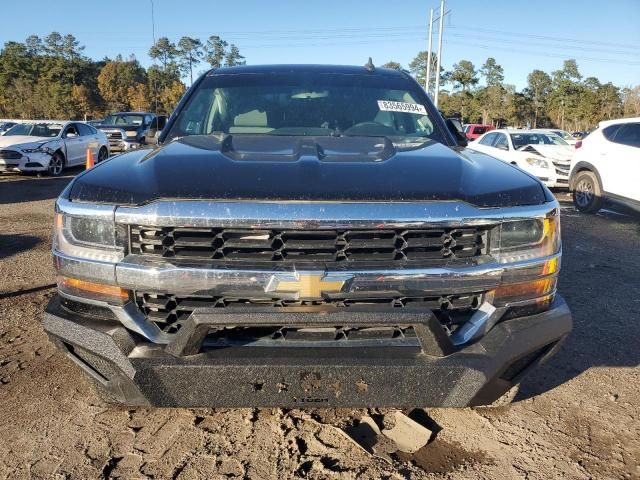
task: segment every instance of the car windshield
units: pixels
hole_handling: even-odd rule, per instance
[[[102,123],[104,125],[142,125],[144,122],[144,115],[120,114],[107,116]]]
[[[434,126],[424,93],[411,81],[401,76],[377,75],[288,72],[259,74],[213,75],[206,77],[179,115],[168,134],[166,140],[189,135],[218,135],[233,134],[307,136],[355,136],[388,137],[394,142],[403,143],[423,142],[430,138],[445,144],[443,133]]]
[[[552,133],[560,137],[564,140],[574,140],[574,137],[569,133],[564,131],[558,130],[554,130]]]
[[[561,138],[554,134],[532,133],[519,133],[510,135],[515,149],[523,147],[527,145],[535,144],[540,145],[569,145]]]
[[[4,134],[6,136],[30,136],[51,138],[57,136],[62,128],[62,124],[55,124],[41,123],[39,124],[18,124],[13,127]]]

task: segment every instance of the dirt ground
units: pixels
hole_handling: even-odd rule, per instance
[[[640,219],[606,211],[596,216],[579,215],[562,194],[564,255],[559,289],[574,313],[575,329],[562,350],[549,363],[528,377],[515,404],[497,409],[431,409],[427,412],[437,433],[436,439],[411,458],[395,457],[392,465],[366,454],[347,441],[336,429],[367,413],[361,410],[306,411],[271,409],[252,410],[118,409],[103,407],[79,369],[49,344],[41,326],[44,306],[53,293],[54,276],[49,253],[53,201],[69,179],[6,176],[0,178],[0,410],[0,478],[128,478],[349,479],[457,478],[464,479],[640,479]]]

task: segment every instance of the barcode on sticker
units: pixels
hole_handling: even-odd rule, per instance
[[[427,114],[426,109],[424,105],[402,102],[391,101],[383,100],[378,100],[378,106],[381,111],[402,112],[409,113],[425,115]]]

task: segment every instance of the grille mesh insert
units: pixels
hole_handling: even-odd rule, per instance
[[[337,262],[416,261],[464,259],[482,255],[485,251],[486,230],[479,228],[347,230],[323,230],[213,229],[131,226],[130,244],[132,253],[173,258],[207,259],[224,261],[273,262],[293,262],[310,261]]]
[[[150,321],[154,322],[160,329],[167,333],[175,333],[183,322],[198,308],[209,308],[260,307],[271,306],[285,310],[289,307],[318,305],[332,307],[343,307],[369,305],[377,305],[383,307],[391,306],[400,308],[407,307],[420,307],[442,313],[446,312],[457,313],[471,311],[477,309],[481,302],[481,294],[436,296],[430,297],[404,297],[341,299],[337,300],[329,299],[314,301],[306,301],[284,300],[264,298],[241,298],[197,296],[181,296],[169,294],[159,294],[136,292],[135,296],[137,304]]]

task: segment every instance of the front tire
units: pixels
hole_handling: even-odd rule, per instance
[[[593,172],[585,170],[578,173],[574,182],[573,195],[573,202],[577,210],[587,213],[596,213],[601,207],[603,202],[602,189],[597,177]]]
[[[52,157],[49,164],[48,168],[48,172],[49,176],[56,177],[60,176],[62,173],[65,165],[65,161],[64,157],[60,152],[56,152]]]
[[[105,147],[101,147],[98,153],[97,162],[98,163],[99,163],[107,159],[108,157],[108,151]]]

